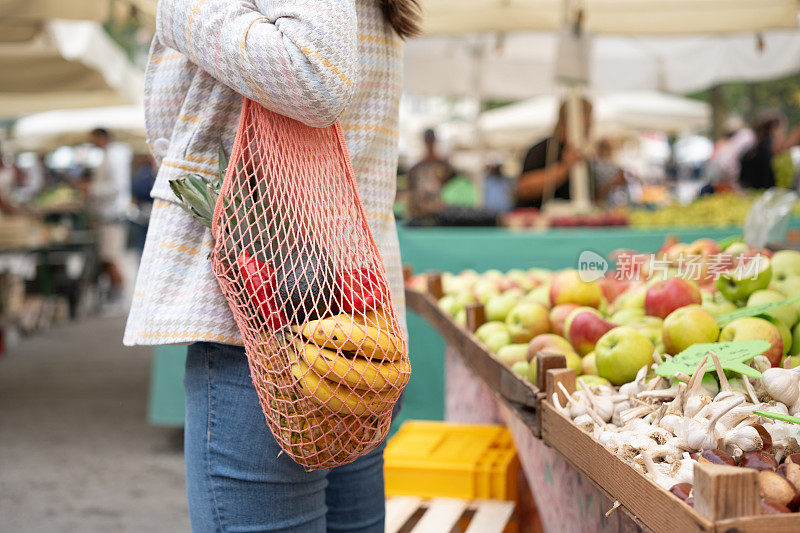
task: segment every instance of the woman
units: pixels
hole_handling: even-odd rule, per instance
[[[800,127],[796,127],[787,135],[785,130],[786,126],[785,118],[782,113],[776,110],[768,110],[760,113],[755,119],[753,125],[753,130],[755,134],[755,144],[741,156],[739,182],[741,188],[764,189],[773,187],[777,184],[774,167],[774,158],[800,143]]]
[[[272,110],[318,128],[341,121],[368,221],[385,265],[399,317],[405,322],[399,250],[392,210],[395,191],[398,108],[401,89],[402,38],[417,33],[418,7],[415,0],[161,0],[146,78],[146,124],[152,151],[160,166],[153,189],[154,206],[125,336],[125,344],[189,344],[185,373],[186,409],[185,447],[189,514],[194,531],[383,531],[384,501],[381,447],[353,463],[327,471],[306,472],[279,449],[266,424],[249,373],[239,333],[210,268],[211,235],[179,208],[167,182],[190,172],[215,177],[220,138],[229,151],[233,143],[243,95]]]

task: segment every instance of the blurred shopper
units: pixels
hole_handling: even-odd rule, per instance
[[[7,215],[12,215],[19,214],[24,211],[18,205],[15,195],[15,190],[19,182],[23,179],[22,172],[11,158],[6,159],[0,150],[0,213]]]
[[[701,190],[701,194],[730,190],[738,187],[738,180],[741,170],[741,165],[740,161],[744,153],[751,149],[756,143],[756,135],[739,116],[729,117],[725,124],[724,136],[715,143],[714,150],[704,170],[703,178],[706,183]]]
[[[568,144],[566,108],[566,101],[560,105],[557,122],[553,134],[531,147],[524,158],[522,172],[517,181],[516,193],[517,197],[516,206],[541,208],[543,202],[551,198],[570,199],[569,175],[573,166],[584,159],[584,155],[576,148]],[[589,133],[592,120],[592,107],[590,101],[583,99],[582,103],[585,134]]]
[[[88,189],[91,208],[98,226],[99,240],[99,253],[104,273],[108,276],[110,284],[109,301],[114,302],[119,300],[122,296],[124,284],[124,277],[121,265],[127,240],[127,215],[131,200],[131,151],[129,147],[112,141],[110,133],[106,129],[96,128],[89,135],[89,141],[104,151],[100,165],[94,170]]]
[[[513,206],[513,200],[514,184],[512,179],[504,175],[500,164],[488,165],[486,176],[484,179],[484,187],[483,196],[485,209],[499,213],[505,213],[511,210]]]
[[[753,122],[752,128],[755,135],[755,144],[744,153],[740,161],[741,167],[739,179],[739,183],[742,188],[757,189],[766,189],[777,185],[774,168],[775,156],[784,156],[791,147],[800,145],[800,126],[794,128],[791,132],[787,134],[785,117],[778,110],[769,110],[759,113]]]
[[[592,169],[595,187],[595,202],[601,205],[614,206],[627,205],[629,201],[628,183],[624,172],[614,161],[614,147],[609,139],[603,138],[597,143],[596,156],[592,162]]]
[[[408,211],[410,218],[419,219],[431,217],[440,212],[443,207],[441,195],[443,186],[457,174],[448,161],[439,154],[435,132],[431,129],[427,129],[423,134],[423,139],[425,146],[425,156],[408,171],[408,188],[410,192]]]
[[[134,158],[131,190],[133,203],[135,207],[135,213],[132,219],[132,239],[140,256],[143,251],[150,215],[152,208],[153,200],[150,194],[155,182],[156,172],[155,162],[151,155],[139,155]]]

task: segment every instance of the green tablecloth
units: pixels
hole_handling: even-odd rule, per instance
[[[591,250],[604,256],[616,249],[625,248],[645,252],[657,251],[668,235],[677,235],[684,243],[703,237],[718,239],[741,233],[740,227],[717,229],[675,228],[660,230],[639,230],[624,228],[559,229],[542,232],[527,231],[519,232],[495,228],[400,228],[399,236],[403,262],[412,266],[415,272],[434,270],[456,272],[470,268],[480,272],[492,268],[503,270],[536,267],[555,269],[577,266],[578,255],[585,250]],[[412,366],[412,378],[406,390],[404,407],[396,424],[407,418],[442,420],[444,411],[444,343],[435,331],[419,317],[409,312],[410,351]],[[156,424],[182,425],[183,421],[182,396],[182,387],[179,380],[182,375],[183,357],[176,355],[177,348],[158,348],[155,355],[153,386],[157,389],[151,395],[150,421]],[[789,227],[800,228],[800,221],[795,221]]]

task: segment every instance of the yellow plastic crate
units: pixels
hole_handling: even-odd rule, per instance
[[[425,498],[448,497],[467,499],[483,498],[516,501],[518,494],[518,478],[519,462],[509,430],[503,426],[453,424],[441,422],[419,421],[407,421],[388,443],[384,454],[385,464],[384,468],[387,496],[411,495]]]

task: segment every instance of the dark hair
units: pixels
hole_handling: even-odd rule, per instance
[[[436,141],[436,135],[434,130],[430,128],[427,129],[423,131],[423,140],[426,142],[432,142]]]
[[[110,138],[110,134],[108,130],[104,128],[94,128],[90,133],[90,135],[95,136],[100,136],[107,139]]]
[[[416,36],[421,33],[420,21],[421,17],[420,12],[420,6],[418,0],[379,0],[382,11],[385,19],[393,28],[396,33],[403,39]]]

